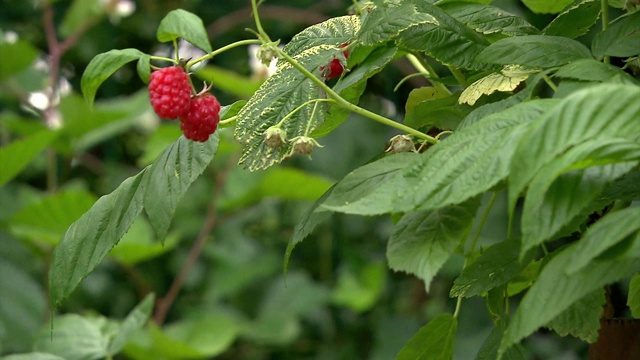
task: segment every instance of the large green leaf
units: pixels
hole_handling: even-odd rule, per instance
[[[547,327],[553,330],[562,336],[571,335],[582,339],[590,343],[596,342],[598,336],[598,330],[600,327],[600,317],[602,313],[602,308],[606,301],[605,292],[605,288],[600,288],[580,299],[547,324]]]
[[[499,40],[485,48],[475,59],[475,63],[486,63],[502,65],[516,64],[536,68],[546,69],[563,65],[581,59],[592,58],[591,53],[588,48],[576,41],[568,38],[555,36],[530,35],[526,36],[511,37]]]
[[[432,280],[440,269],[453,253],[467,238],[480,203],[477,197],[459,205],[454,205],[434,210],[411,212],[405,214],[395,227],[387,247],[387,257],[390,268],[396,271],[403,271],[415,275],[424,281],[425,288],[428,292]]]
[[[90,62],[82,75],[81,84],[82,92],[86,101],[91,105],[93,105],[96,93],[101,84],[109,77],[124,65],[140,58],[145,54],[136,49],[130,48],[119,50],[111,50],[107,52],[96,55]]]
[[[360,28],[360,19],[356,16],[343,16],[329,19],[321,23],[309,27],[297,34],[284,46],[283,51],[292,56],[294,56],[310,48],[321,45],[329,45],[338,46],[346,43],[353,38]]]
[[[566,274],[566,267],[573,257],[576,249],[575,245],[561,250],[542,270],[537,280],[523,298],[514,314],[506,331],[500,347],[501,354],[525,337],[551,321],[576,302],[589,294],[605,285],[630,275],[637,271],[640,266],[640,259],[636,258],[593,261],[580,272],[570,275]]]
[[[186,348],[191,350],[200,355],[195,358],[210,358],[220,354],[229,348],[243,329],[243,324],[233,315],[221,312],[210,314],[200,314],[197,316],[192,316],[169,325],[164,329],[164,333],[168,338]],[[190,358],[183,355],[177,358]]]
[[[617,139],[604,139],[602,140],[590,140],[578,145],[542,167],[531,182],[525,200],[522,218],[522,254],[532,247],[552,238],[567,226],[569,232],[591,212],[604,205],[594,202],[608,185],[635,167],[640,159],[640,143]]]
[[[1,357],[0,360],[65,360],[65,359],[56,355],[46,353],[36,352],[31,352],[33,353],[15,354]]]
[[[374,45],[393,40],[404,30],[415,24],[426,22],[437,24],[437,20],[431,15],[420,12],[415,8],[417,7],[408,0],[403,2],[386,2],[375,6],[375,8],[366,12],[362,19],[362,25],[358,34],[358,41],[364,46]]]
[[[264,134],[267,129],[280,123],[285,117],[289,116],[280,127],[285,133],[287,139],[308,135],[323,122],[327,106],[325,102],[312,102],[315,100],[324,98],[319,86],[289,63],[281,63],[275,74],[267,79],[239,113],[234,137],[243,145],[243,153],[239,163],[244,163],[249,170],[263,169],[279,162],[291,154],[292,144],[287,142],[275,149],[266,145],[264,141]],[[336,46],[320,45],[302,52],[293,58],[316,76],[320,76],[320,67],[329,63],[336,53]]]
[[[350,173],[336,185],[323,203],[322,208],[338,212],[363,215],[374,215],[381,214],[391,207],[395,194],[399,189],[392,185],[398,178],[402,170],[418,159],[419,155],[412,153],[397,153],[383,158],[360,167]],[[379,213],[376,209],[385,209]]]
[[[507,326],[507,322],[506,319],[502,319],[495,323],[491,332],[482,345],[476,356],[475,360],[494,360],[498,358],[498,350],[505,330]],[[526,360],[524,347],[518,344],[512,347],[503,354],[501,360]]]
[[[450,293],[450,297],[457,297],[461,296],[466,297],[476,296],[508,282],[518,276],[522,271],[535,257],[535,252],[530,251],[524,259],[520,259],[520,242],[514,239],[510,239],[498,243],[490,247],[485,251],[470,265],[463,269],[462,273],[455,281]],[[500,268],[500,272],[495,270]]]
[[[638,84],[640,83],[623,70],[618,67],[600,62],[593,59],[581,59],[563,66],[554,73],[554,77],[566,78],[585,81],[590,81],[605,82],[616,81],[621,83]]]
[[[640,12],[636,12],[635,12],[619,18],[612,22],[608,28],[604,31],[596,34],[592,43],[592,50],[593,54],[597,59],[601,59],[605,56],[628,57],[640,54]]]
[[[509,36],[518,36],[540,34],[539,30],[524,19],[494,6],[479,4],[474,4],[456,1],[456,2],[439,3],[438,6],[455,18],[470,28],[485,35],[496,34],[503,34]]]
[[[614,84],[600,84],[574,93],[564,99],[534,123],[526,135],[521,140],[513,157],[509,178],[509,203],[510,209],[514,208],[516,200],[525,187],[544,165],[568,149],[588,139],[596,139],[600,137],[617,137],[624,138],[630,136],[632,141],[634,134],[640,133],[640,104],[637,100],[640,96],[640,88],[634,86]]]
[[[401,32],[396,40],[399,46],[414,51],[425,52],[446,65],[454,65],[461,68],[470,68],[475,58],[489,43],[485,38],[448,14],[438,7],[424,1],[416,2],[416,9],[419,13],[431,16],[436,21],[427,21],[415,22]]]
[[[182,138],[165,150],[145,173],[143,180],[146,188],[143,199],[145,211],[160,240],[164,240],[179,201],[190,186],[208,165],[217,150],[219,139],[217,132],[204,144],[186,140]]]
[[[0,149],[0,164],[2,164],[2,172],[0,172],[0,186],[4,185],[22,170],[45,148],[55,139],[58,134],[57,132],[47,130],[43,130],[19,140],[15,141],[1,148]]]
[[[478,99],[484,95],[489,95],[497,91],[504,92],[510,92],[517,88],[517,87],[531,75],[537,72],[538,70],[525,68],[515,65],[513,66],[506,66],[499,72],[492,73],[476,81],[467,87],[460,96],[459,100],[460,104],[466,103],[473,106]]]
[[[630,282],[629,289],[629,294],[627,300],[627,305],[629,308],[633,317],[639,320],[640,316],[640,273],[636,273],[632,278]]]
[[[208,53],[212,51],[202,20],[196,15],[182,9],[177,9],[168,13],[161,22],[157,30],[157,39],[161,42],[167,42],[175,40],[179,38],[186,40],[192,44]]]
[[[619,243],[640,230],[640,207],[631,207],[611,213],[609,213],[590,227],[575,247],[571,260],[567,263],[566,273],[572,274],[582,270],[592,261],[607,250]]]
[[[41,329],[36,336],[34,344],[34,350],[53,354],[61,357],[67,360],[81,360],[100,359],[105,358],[108,354],[108,338],[104,332],[107,324],[104,318],[94,318],[84,317],[74,314],[66,314],[61,316],[56,317],[54,321],[53,329],[47,326]]]
[[[455,335],[457,328],[457,319],[450,314],[445,314],[439,315],[418,331],[401,350],[396,359],[401,360],[452,360]]]
[[[429,87],[415,89],[410,93],[406,105],[404,123],[414,128],[433,126],[439,129],[446,130],[451,130],[455,129],[466,115],[471,111],[471,107],[458,104],[458,100],[460,93],[451,94],[439,88]]]
[[[589,30],[596,22],[599,17],[601,9],[601,2],[594,0],[582,0],[568,7],[559,14],[544,30],[544,35],[557,36],[562,36],[573,39],[586,34]]]
[[[56,306],[74,290],[83,278],[93,271],[107,254],[120,240],[144,207],[151,206],[156,208],[147,209],[149,216],[166,219],[166,214],[162,208],[167,208],[171,214],[185,188],[185,184],[192,182],[206,167],[212,159],[218,143],[217,134],[204,143],[192,143],[183,137],[166,149],[154,163],[136,175],[125,180],[111,193],[100,198],[91,209],[70,226],[63,238],[54,250],[51,263],[49,283],[50,287],[50,302],[52,307]],[[154,177],[172,177],[162,180]],[[177,193],[166,195],[170,191],[177,191]],[[146,175],[147,171],[157,176]],[[153,194],[158,194],[158,198],[152,198]],[[178,154],[182,159],[177,160]]]
[[[521,0],[525,5],[534,12],[539,13],[557,13],[561,12],[564,8],[573,2],[575,0],[559,0],[555,1],[543,0]]]

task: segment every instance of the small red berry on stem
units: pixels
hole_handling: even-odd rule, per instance
[[[203,142],[207,141],[210,135],[216,131],[220,118],[219,114],[220,110],[220,105],[216,97],[208,93],[192,98],[190,107],[187,112],[180,116],[181,128],[186,138],[194,141]]]
[[[326,79],[330,79],[337,78],[341,76],[345,68],[344,64],[340,60],[336,58],[331,61],[328,65],[319,67],[321,71]],[[346,59],[349,55],[349,52],[350,51],[347,50],[343,51],[343,53]],[[349,43],[344,43],[338,47],[343,48],[349,45]]]
[[[189,108],[192,89],[189,80],[188,74],[179,66],[171,66],[154,71],[151,75],[148,88],[151,104],[154,110],[161,118],[170,119],[174,119],[185,113]]]

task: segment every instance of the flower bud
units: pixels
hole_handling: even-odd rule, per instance
[[[293,143],[292,153],[296,153],[309,156],[313,151],[315,147],[322,147],[315,139],[305,136],[300,136],[291,140]]]
[[[272,149],[276,149],[280,147],[285,143],[286,139],[286,132],[278,127],[270,127],[263,133],[264,139],[265,144]]]
[[[415,151],[415,145],[411,137],[407,135],[396,135],[390,139],[390,143],[389,147],[384,151],[386,152],[397,153]]]

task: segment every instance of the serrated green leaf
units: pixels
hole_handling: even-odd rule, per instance
[[[172,250],[178,243],[180,239],[177,234],[169,234],[162,242],[156,241],[153,230],[146,217],[138,217],[132,224],[128,231],[121,239],[115,247],[110,250],[109,255],[121,264],[132,266],[136,264],[159,256]]]
[[[111,193],[100,198],[92,208],[71,225],[53,253],[50,269],[49,285],[50,289],[50,303],[53,308],[66,298],[89,273],[94,270],[107,254],[120,240],[144,207],[156,207],[148,210],[149,215],[157,220],[166,218],[167,211],[158,208],[167,208],[172,214],[181,193],[167,196],[166,189],[184,191],[184,184],[192,182],[198,174],[202,173],[213,157],[218,140],[215,135],[204,143],[193,143],[182,137],[162,153],[157,161],[136,175],[125,180]],[[174,156],[182,156],[183,160],[179,161]],[[175,176],[178,171],[184,172]],[[158,198],[152,195],[158,193]],[[149,172],[156,175],[145,174]]]
[[[505,284],[519,275],[523,270],[535,257],[535,252],[529,251],[523,259],[520,259],[520,242],[514,239],[510,239],[498,243],[490,247],[485,251],[470,265],[463,270],[460,276],[456,279],[450,292],[450,297],[469,297],[479,295],[491,289]]]
[[[45,197],[39,201],[32,203],[15,214],[9,219],[9,226],[12,232],[16,235],[40,244],[44,243],[50,245],[54,245],[58,243],[70,225],[89,209],[94,204],[96,200],[95,196],[87,191],[63,190]]]
[[[522,253],[543,242],[551,239],[564,229],[571,231],[591,212],[605,204],[594,202],[609,184],[635,167],[638,162],[633,159],[640,159],[640,144],[630,141],[615,139],[604,139],[602,140],[589,140],[576,146],[541,168],[531,182],[525,200],[522,218]]]
[[[507,326],[506,320],[503,319],[497,322],[489,335],[485,340],[477,354],[475,360],[494,360],[498,358],[498,350],[505,330]],[[502,356],[501,360],[526,360],[525,352],[521,345],[518,344],[512,347]]]
[[[475,59],[475,64],[485,63],[503,65],[515,64],[535,68],[546,69],[564,65],[577,60],[592,58],[591,53],[584,45],[574,40],[563,37],[538,35],[512,37],[499,40],[482,50]]]
[[[443,130],[452,130],[456,128],[467,114],[471,111],[471,107],[458,104],[460,93],[458,92],[446,97],[437,99],[426,99],[417,104],[411,109],[406,111],[404,122],[407,125],[414,128],[427,127],[434,127]]]
[[[150,80],[151,67],[150,66],[150,55],[144,54],[142,54],[138,60],[137,65],[137,72],[141,80],[146,84],[148,84]]]
[[[463,242],[467,237],[471,229],[480,201],[476,198],[459,205],[455,205],[434,210],[413,212],[409,212],[403,216],[395,227],[387,247],[387,257],[390,268],[396,271],[402,271],[414,275],[423,280],[427,293],[432,280],[440,269],[453,253]]]
[[[59,135],[56,131],[43,130],[19,140],[12,142],[4,147],[0,148],[0,164],[2,164],[2,172],[0,172],[0,186],[4,185],[21,171],[45,148]]]
[[[360,19],[356,16],[343,16],[329,19],[325,21],[307,28],[297,34],[284,46],[283,51],[292,56],[294,56],[310,48],[321,45],[328,45],[339,46],[346,43],[353,38],[360,28]]]
[[[531,10],[536,13],[559,13],[561,11],[575,0],[559,0],[555,1],[543,0],[522,0],[523,3]]]
[[[489,116],[457,131],[427,151],[410,167],[405,170],[402,184],[404,191],[400,194],[396,194],[392,208],[384,211],[400,212],[415,209],[422,210],[435,209],[460,203],[487,191],[507,177],[512,156],[520,138],[528,130],[528,124],[540,116],[553,102],[536,100],[517,105],[504,111]]]
[[[600,317],[602,313],[602,308],[606,301],[605,292],[605,288],[600,288],[580,299],[547,324],[547,327],[562,336],[571,335],[582,339],[590,343],[596,342],[598,336],[598,331],[600,327]]]
[[[132,61],[140,59],[144,54],[137,49],[129,48],[130,49],[114,50],[96,55],[90,62],[82,75],[81,84],[82,92],[86,101],[91,105],[93,105],[96,93],[101,84],[109,77],[124,65]]]
[[[426,22],[437,24],[437,20],[429,14],[418,12],[415,5],[410,2],[406,1],[401,3],[391,2],[386,2],[383,4],[379,4],[373,9],[365,13],[362,19],[362,23],[358,36],[359,43],[365,46],[374,45],[393,40],[404,30],[415,24]]]
[[[44,326],[37,334],[34,342],[34,350],[53,354],[61,357],[67,360],[77,360],[98,359],[105,358],[108,354],[107,349],[108,343],[108,339],[103,333],[97,321],[74,314],[65,314],[54,319],[54,324],[53,329]]]
[[[583,35],[587,33],[591,27],[595,24],[599,17],[601,9],[601,2],[594,0],[583,0],[573,4],[562,11],[552,22],[547,25],[543,31],[544,35],[553,36],[562,36],[573,39]]]
[[[640,54],[640,12],[637,11],[621,17],[612,22],[606,30],[599,33],[594,37],[592,44],[592,51],[594,56],[599,60],[605,56],[628,57]]]
[[[467,2],[441,2],[437,5],[450,15],[458,20],[470,28],[478,32],[486,35],[499,33],[509,36],[518,36],[540,34],[539,30],[524,19],[494,6],[479,4],[471,4]]]
[[[563,66],[555,72],[554,77],[566,78],[584,81],[591,81],[604,82],[617,81],[621,83],[638,84],[638,81],[618,67],[607,64],[591,59],[581,59]]]
[[[376,215],[384,213],[392,204],[397,188],[391,185],[400,175],[402,170],[418,159],[420,155],[413,153],[397,153],[377,160],[356,169],[339,181],[321,205],[322,209],[340,212],[362,215]],[[378,208],[385,209],[381,212],[377,212]]]
[[[567,266],[566,270],[567,274],[572,274],[581,270],[588,265],[593,260],[610,248],[619,243],[640,230],[640,207],[630,207],[606,215],[590,227],[585,233],[576,246],[571,259]]]
[[[502,354],[512,346],[541,327],[550,322],[577,301],[605,285],[616,281],[632,274],[640,267],[640,259],[617,259],[606,261],[593,261],[583,271],[568,276],[565,270],[575,251],[575,245],[561,250],[542,270],[537,280],[524,296],[512,318],[501,343],[499,353]]]
[[[215,132],[207,142],[201,143],[190,141],[182,137],[160,155],[151,167],[145,171],[143,182],[146,189],[143,197],[145,213],[156,232],[157,238],[163,242],[169,228],[178,203],[191,184],[199,177],[209,164],[217,150],[219,139],[219,133]]]
[[[0,81],[11,76],[19,73],[29,67],[39,55],[39,51],[27,41],[19,40],[17,42],[13,43],[4,42],[0,43],[0,58],[3,58],[0,62]]]
[[[145,325],[149,318],[153,309],[155,297],[153,293],[146,296],[127,316],[120,325],[117,333],[114,338],[112,338],[108,346],[108,352],[112,355],[119,353],[122,349],[130,340],[130,336],[136,331],[140,330]]]
[[[326,102],[313,102],[313,100],[325,98],[318,85],[295,68],[289,62],[279,66],[275,74],[267,79],[238,114],[238,118],[234,136],[243,146],[243,153],[240,160],[249,170],[263,169],[280,162],[291,154],[292,144],[288,142],[275,149],[265,145],[263,135],[267,129],[280,123],[286,116],[290,115],[280,127],[286,134],[286,138],[290,139],[309,134],[322,123],[327,107]],[[320,67],[327,64],[335,54],[336,50],[334,46],[320,45],[306,50],[294,57],[302,66],[316,75],[320,77]]]
[[[640,88],[635,86],[614,84],[600,84],[571,94],[534,123],[525,137],[523,137],[518,145],[511,164],[509,179],[509,209],[513,209],[517,199],[524,188],[543,166],[571,147],[576,145],[588,139],[596,139],[600,137],[623,138],[640,133],[640,124],[637,120],[640,116],[640,104],[637,100],[640,96]],[[616,101],[611,101],[611,96],[615,96]]]
[[[416,10],[421,14],[427,15],[435,20],[415,22],[399,33],[395,41],[401,47],[414,51],[425,52],[446,65],[452,65],[462,68],[470,68],[475,58],[489,43],[482,35],[470,29],[435,5],[424,2],[415,2]]]
[[[457,319],[450,314],[445,313],[439,315],[432,320],[418,331],[401,350],[396,359],[401,360],[448,360],[452,359],[455,336],[457,329]]]
[[[175,40],[179,38],[186,40],[192,44],[208,53],[212,52],[211,44],[209,42],[203,22],[198,16],[182,9],[177,9],[168,13],[161,21],[156,34],[158,41],[163,42],[167,42]]]
[[[629,308],[633,317],[637,319],[640,318],[640,274],[636,273],[632,278],[629,285],[629,294],[627,298],[627,305]]]
[[[536,70],[526,69],[516,65],[506,65],[501,72],[490,74],[476,81],[470,85],[463,91],[458,100],[460,104],[467,104],[473,106],[478,99],[483,95],[490,95],[496,91],[505,92],[513,91],[522,81],[526,80],[529,76],[538,71]]]

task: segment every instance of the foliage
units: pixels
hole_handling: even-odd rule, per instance
[[[610,9],[606,1],[522,1],[531,12],[555,14],[542,26],[535,26],[522,15],[485,1],[353,1],[352,15],[334,17],[301,30],[282,47],[270,37],[255,0],[251,0],[256,37],[213,46],[200,17],[183,9],[171,10],[156,25],[156,41],[169,43],[175,51],[168,57],[135,48],[103,49],[87,64],[79,84],[86,103],[74,94],[59,99],[59,56],[108,11],[74,2],[59,28],[66,40],[57,42],[50,2],[42,4],[48,38],[53,83],[44,108],[31,105],[39,121],[26,120],[19,112],[4,110],[0,115],[1,132],[11,141],[0,149],[3,236],[10,245],[0,255],[0,297],[0,353],[25,352],[40,359],[148,358],[267,358],[270,346],[286,354],[294,342],[317,331],[316,342],[329,337],[335,324],[356,326],[333,312],[372,313],[380,336],[392,338],[384,321],[412,330],[388,348],[357,349],[358,338],[342,349],[318,346],[316,357],[396,356],[400,359],[452,359],[465,332],[464,316],[484,300],[491,324],[485,340],[476,346],[479,359],[525,358],[526,344],[542,328],[591,343],[596,342],[608,286],[624,287],[628,314],[637,318],[640,311],[640,120],[639,41],[640,13],[632,3]],[[154,66],[183,63],[196,76],[215,79],[221,70],[202,65],[246,45],[260,45],[259,54],[277,57],[277,70],[246,99],[231,98],[221,111],[220,130],[206,143],[189,142],[172,124],[155,124],[149,132],[141,120],[152,118],[144,91],[104,100],[100,91],[132,61],[143,84]],[[102,170],[92,182],[78,181],[73,164],[87,160],[99,144],[113,144],[113,135],[131,136],[135,129],[148,139],[135,164],[116,164],[117,177]],[[429,316],[415,311],[407,322],[395,310],[381,311],[385,296],[391,307],[410,301],[410,293],[389,291],[390,283],[405,284],[409,276],[390,278],[375,255],[386,251],[384,243],[360,240],[368,237],[385,241],[388,268],[417,277],[420,293],[449,293],[455,304],[429,307]],[[368,90],[379,76],[404,60],[415,72],[397,82],[400,87],[419,77],[425,86],[411,87],[402,104],[404,122],[367,103]],[[0,54],[12,60],[0,67],[1,90],[12,96],[22,93],[19,79],[37,77],[30,65],[39,52],[26,41],[0,41]],[[396,131],[386,151],[348,126],[370,120]],[[344,128],[349,146],[363,140],[369,158],[356,161],[328,145]],[[313,152],[314,161],[328,150],[332,166],[321,174],[277,164],[293,164]],[[320,244],[306,259],[322,270],[312,276],[293,250],[315,232]],[[92,292],[114,292],[102,281],[129,295],[121,300],[107,296],[104,304],[91,304]],[[339,233],[354,244],[340,244],[338,253],[353,260],[332,264],[332,239]],[[322,68],[336,59],[348,69],[336,80],[328,79]],[[74,313],[93,308],[117,309],[118,316]],[[181,54],[179,39],[187,40],[200,55]],[[49,272],[45,288],[32,277],[39,268]],[[109,267],[122,269],[128,281],[107,277]],[[336,284],[317,280],[335,271],[339,272]],[[33,172],[47,175],[46,185],[28,176]],[[278,276],[279,254],[284,253],[284,276]],[[50,328],[42,323],[49,309],[53,315]],[[505,232],[491,230],[490,221],[497,221]],[[333,183],[338,162],[346,168]],[[348,222],[339,230],[331,230],[335,222]],[[250,90],[257,80],[243,79]],[[131,282],[139,293],[124,290]],[[269,134],[277,134],[279,141],[270,142]],[[32,269],[24,264],[37,257]],[[287,221],[294,213],[298,224]]]

